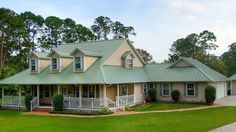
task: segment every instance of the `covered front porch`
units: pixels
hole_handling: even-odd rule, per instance
[[[134,84],[109,84],[111,85],[103,84],[78,84],[76,85],[32,85],[29,90],[25,91],[20,87],[16,88],[19,90],[14,94],[8,94],[2,87],[2,106],[20,108],[25,106],[24,96],[27,92],[33,96],[33,100],[31,102],[31,110],[38,108],[52,108],[52,96],[58,94],[62,94],[64,98],[64,109],[74,109],[99,110],[106,105],[111,110],[116,108],[123,107],[126,105],[131,105],[135,104]]]

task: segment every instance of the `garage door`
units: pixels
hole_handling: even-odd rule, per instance
[[[216,90],[216,98],[218,99],[224,97],[225,95],[226,88],[225,83],[217,83]]]

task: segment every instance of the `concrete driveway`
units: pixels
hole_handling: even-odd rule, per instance
[[[210,132],[235,132],[236,130],[236,122],[228,125],[226,125],[225,126],[209,131]]]
[[[216,104],[222,105],[225,106],[236,106],[236,96],[230,95],[232,96],[229,96],[222,98],[216,100],[215,103]]]

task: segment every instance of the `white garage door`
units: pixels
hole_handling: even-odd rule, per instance
[[[226,83],[224,82],[219,82],[215,83],[211,83],[210,85],[214,86],[216,89],[216,99],[222,98],[226,96]]]
[[[217,83],[216,94],[216,98],[218,99],[224,97],[225,97],[226,86],[225,83],[224,83],[220,82],[222,83]]]

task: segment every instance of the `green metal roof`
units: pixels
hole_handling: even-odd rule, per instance
[[[199,70],[212,81],[227,81],[228,79],[227,77],[216,71],[210,68],[196,59],[188,58],[181,58],[184,60],[194,66]]]
[[[119,66],[110,66],[106,65],[102,67],[103,72],[106,79],[106,81],[108,84],[121,83],[127,83],[144,82],[149,82],[150,80],[143,68],[137,68],[129,69]]]
[[[51,59],[47,57],[48,53],[49,52],[38,52],[32,51],[34,52],[31,52],[30,56],[33,54],[34,55],[38,57],[38,58],[49,59]]]
[[[236,74],[234,74],[228,78],[231,80],[236,80]]]
[[[192,65],[194,67],[175,67],[173,66],[177,63],[156,64],[149,64],[145,66],[145,70],[152,81],[163,82],[184,82],[182,81],[189,82],[199,82],[218,81],[226,81],[229,79],[228,78],[221,74],[211,69],[202,63],[195,59],[187,58],[181,58],[178,62],[182,60],[183,60]]]
[[[183,58],[181,59],[192,65],[192,67],[177,67],[173,66],[177,63],[155,64],[147,64],[142,68],[126,69],[120,66],[109,66],[104,64],[121,45],[125,43],[129,39],[115,39],[117,40],[96,41],[75,43],[73,44],[60,45],[57,49],[53,49],[53,51],[62,56],[70,56],[70,53],[76,49],[80,50],[88,55],[99,55],[98,59],[94,63],[91,67],[90,67],[84,72],[73,72],[73,62],[59,73],[50,73],[50,65],[39,73],[32,74],[29,69],[21,72],[15,75],[0,81],[0,84],[104,84],[125,83],[148,82],[197,82],[220,81],[224,81],[228,80],[228,78],[217,72],[209,68],[197,60],[188,58]],[[47,56],[46,53],[36,55],[43,57]]]

